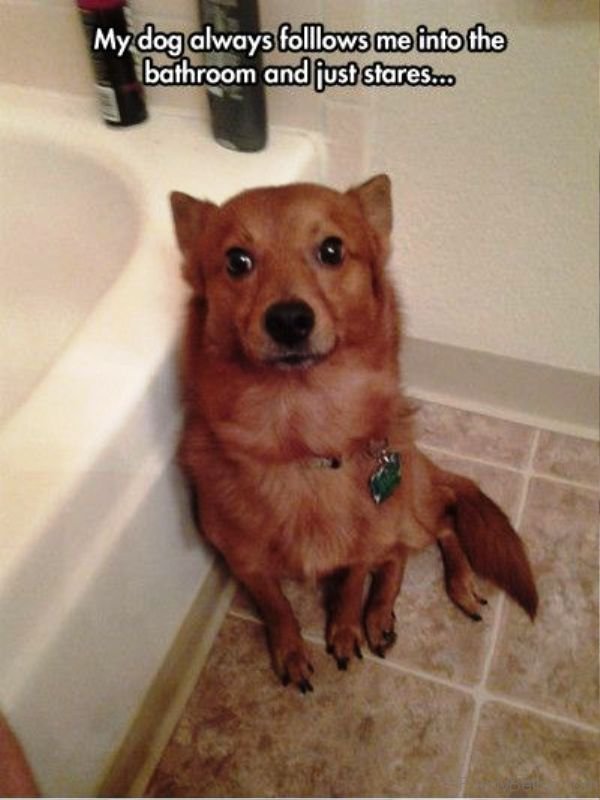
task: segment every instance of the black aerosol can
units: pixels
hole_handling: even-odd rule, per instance
[[[267,139],[266,103],[263,84],[259,81],[254,85],[219,85],[207,87],[209,100],[212,130],[216,140],[226,148],[247,152],[258,151],[265,147]],[[220,33],[255,33],[261,31],[257,0],[200,0],[199,7],[202,25],[211,25],[213,31]],[[243,53],[232,50],[225,52],[206,52],[206,65],[210,67],[253,67],[259,75],[262,68],[262,58],[259,52],[252,58]]]
[[[144,90],[139,78],[136,61],[137,53],[131,45],[121,48],[117,43],[132,34],[129,9],[126,0],[77,0],[92,59],[97,93],[102,115],[107,124],[117,126],[127,126],[136,124],[145,120],[147,116]]]

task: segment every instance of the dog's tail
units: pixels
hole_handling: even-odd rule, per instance
[[[474,571],[482,577],[489,580],[508,593],[526,612],[533,621],[538,607],[538,596],[531,568],[524,544],[501,509],[470,480],[450,473],[449,478],[455,498],[454,510],[456,535]]]

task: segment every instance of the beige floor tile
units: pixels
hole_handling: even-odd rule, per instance
[[[475,481],[487,495],[499,505],[514,523],[522,497],[524,482],[524,477],[522,473],[502,468],[465,460],[457,456],[452,456],[435,452],[426,447],[422,447],[425,454],[435,463],[444,469],[461,474]]]
[[[425,670],[445,678],[469,684],[476,683],[481,677],[486,653],[489,645],[499,594],[495,587],[484,581],[479,581],[483,596],[488,600],[488,605],[482,609],[483,622],[474,622],[453,605],[445,592],[443,570],[439,554],[435,546],[409,560],[401,594],[395,607],[398,641],[387,657],[401,664]],[[519,473],[437,454],[430,454],[433,460],[443,468],[455,471],[472,478],[514,519],[522,493],[523,478]]]
[[[525,466],[529,454],[535,430],[525,425],[431,403],[422,402],[416,417],[416,431],[419,443],[424,446],[437,447],[461,455],[480,458],[515,467]]]
[[[387,652],[386,659],[403,666],[422,670],[443,678],[466,684],[476,684],[481,678],[486,652],[489,646],[498,602],[498,591],[489,583],[480,580],[481,593],[488,601],[488,605],[482,608],[482,621],[474,622],[452,604],[445,591],[441,560],[437,550],[431,549],[413,557],[409,562],[402,591],[395,605],[397,641],[392,649]]]
[[[496,703],[484,705],[474,746],[466,793],[470,797],[578,797],[598,796],[600,789],[599,773],[600,739],[598,735]]]
[[[152,796],[392,796],[457,795],[473,710],[470,695],[403,672],[401,668],[416,669],[469,686],[480,679],[501,594],[482,583],[490,604],[483,611],[484,622],[474,623],[452,605],[444,592],[441,560],[435,547],[410,559],[403,588],[396,606],[398,641],[384,662],[372,657],[352,664],[348,672],[340,673],[322,645],[309,643],[316,669],[314,695],[282,688],[271,669],[263,627],[231,616],[226,621],[202,675],[147,791]],[[487,688],[550,712],[592,723],[598,720],[597,537],[598,492],[535,477],[531,481],[520,528],[530,552],[541,598],[539,618],[533,626],[513,603],[506,602]],[[469,796],[597,796],[600,791],[598,774],[599,738],[579,728],[492,701],[483,706],[466,789]],[[524,477],[519,470],[527,461],[535,432],[531,428],[427,403],[422,416],[423,444],[457,454],[453,456],[427,451],[439,465],[472,477],[515,521],[522,497]],[[535,473],[597,486],[597,451],[589,442],[542,432],[534,463]],[[319,587],[288,582],[284,588],[306,633],[323,639],[325,620]],[[239,612],[254,615],[253,607],[240,593],[233,604]],[[492,467],[459,458],[460,454],[510,467]]]
[[[205,669],[147,790],[149,796],[456,796],[466,740],[472,718],[472,703],[466,694],[400,673],[388,666],[366,660],[342,674],[320,648],[313,646],[315,668],[315,693],[304,696],[291,687],[283,689],[271,670],[261,626],[229,617],[222,629]]]
[[[600,451],[598,443],[592,441],[546,431],[542,431],[535,456],[533,467],[536,472],[568,480],[572,480],[598,488],[600,483]]]
[[[532,480],[525,508],[522,530],[531,554],[540,596],[539,613],[534,625],[515,608],[510,607],[504,619],[489,681],[489,688],[527,701],[539,707],[592,722],[598,719],[598,497],[596,493],[539,478]]]

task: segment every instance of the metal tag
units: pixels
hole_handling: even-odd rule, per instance
[[[380,504],[391,496],[400,484],[401,480],[401,463],[400,454],[396,452],[389,452],[382,450],[379,456],[379,465],[369,478],[369,485],[371,496],[376,504]]]

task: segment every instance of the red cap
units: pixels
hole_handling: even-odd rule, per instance
[[[85,11],[100,11],[116,9],[125,5],[126,0],[77,0],[77,4],[79,8]]]

